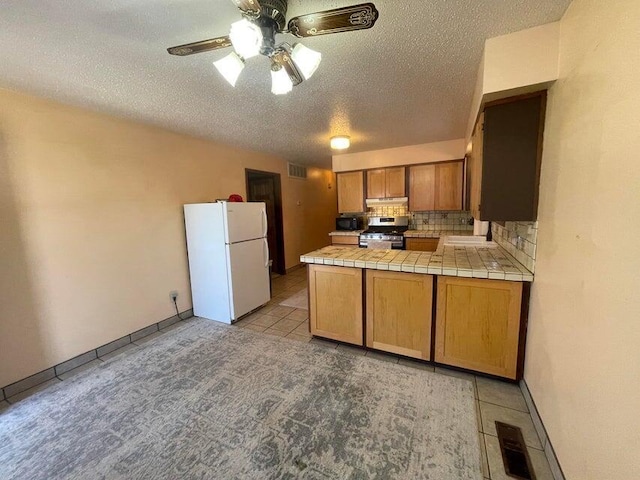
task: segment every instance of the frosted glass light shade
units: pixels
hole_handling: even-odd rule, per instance
[[[231,85],[235,87],[238,78],[245,66],[244,61],[234,51],[232,53],[215,62],[214,65],[221,74]]]
[[[244,19],[232,24],[229,36],[236,52],[239,55],[245,59],[251,58],[259,54],[263,41],[263,36],[259,27],[246,19]]]
[[[331,143],[331,148],[335,150],[344,150],[349,148],[350,146],[350,137],[348,136],[336,136],[331,138],[330,145]]]
[[[307,81],[315,72],[319,66],[322,58],[322,54],[307,47],[299,43],[294,46],[290,56],[304,77]]]
[[[280,68],[279,70],[271,70],[272,80],[272,93],[276,95],[281,95],[286,94],[292,91],[293,87],[293,83],[291,79],[284,68]]]

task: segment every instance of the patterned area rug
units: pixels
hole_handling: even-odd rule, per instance
[[[194,318],[183,327],[16,404],[0,415],[0,478],[7,479],[369,479],[478,479],[482,478],[472,385],[468,381],[314,346]]]
[[[292,307],[300,309],[308,310],[308,291],[306,287],[304,289],[280,303],[280,305]]]

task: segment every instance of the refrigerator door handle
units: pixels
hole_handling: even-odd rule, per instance
[[[266,213],[266,210],[262,209],[264,210],[261,211],[262,215],[263,237],[266,237],[268,232],[268,221]]]
[[[269,264],[269,252],[268,243],[266,238],[264,238],[263,241],[264,248],[265,268],[268,268]]]

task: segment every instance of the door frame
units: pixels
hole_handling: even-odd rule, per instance
[[[284,239],[283,216],[282,202],[281,183],[281,174],[245,168],[246,187],[247,201],[252,201],[250,197],[250,182],[254,179],[269,177],[273,179],[274,183],[275,197],[275,207],[276,241],[276,245],[278,257],[278,262],[273,262],[272,271],[282,275],[286,274],[286,270],[284,248]]]

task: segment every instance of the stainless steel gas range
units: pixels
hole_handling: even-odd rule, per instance
[[[360,235],[359,244],[360,248],[380,248],[405,249],[404,232],[408,230],[409,220],[409,216],[398,216],[396,217],[373,217],[369,218],[368,229]]]

